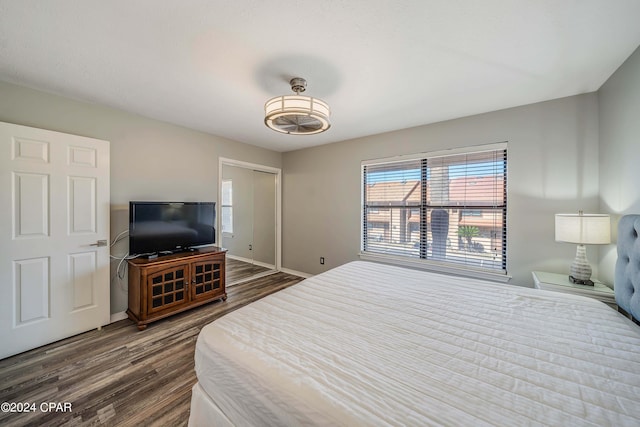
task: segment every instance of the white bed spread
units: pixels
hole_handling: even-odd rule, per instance
[[[410,425],[593,425],[640,426],[640,328],[601,302],[587,298],[357,261],[318,275],[229,314],[204,327],[198,339],[195,357],[200,400],[205,397],[230,423],[238,426],[361,425],[389,426]],[[198,425],[203,416],[192,409],[190,425]]]

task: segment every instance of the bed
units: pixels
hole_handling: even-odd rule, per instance
[[[195,355],[197,383],[193,388],[189,425],[194,426],[283,426],[514,425],[640,425],[640,325],[595,299],[370,263],[358,260],[313,277],[228,314],[203,328],[198,338]],[[616,299],[629,315],[639,317],[635,290],[640,286],[640,249],[637,237],[640,226],[639,216],[620,222],[630,230],[619,231],[619,243],[628,236],[630,253],[620,254],[616,271]],[[624,283],[624,292],[618,292],[618,279]]]

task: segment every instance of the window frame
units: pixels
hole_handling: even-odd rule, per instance
[[[360,207],[360,248],[359,255],[360,259],[386,263],[403,266],[458,275],[482,278],[494,281],[507,282],[511,277],[508,273],[508,247],[507,242],[508,234],[507,183],[508,164],[507,157],[507,142],[494,143],[429,152],[367,160],[362,161],[360,173],[361,180],[360,187],[361,202]],[[488,152],[493,151],[505,151],[504,181],[504,207],[503,216],[503,230],[504,257],[502,270],[476,267],[459,263],[436,260],[420,256],[416,258],[405,255],[396,255],[365,251],[366,223],[365,184],[366,176],[365,171],[368,166],[414,161],[426,161],[441,157]],[[460,210],[473,210],[478,208],[470,205],[470,207],[459,206]],[[435,206],[420,205],[420,208],[426,210]],[[426,240],[426,233],[419,238]],[[420,177],[426,181],[425,176]]]
[[[220,205],[221,225],[221,233],[228,234],[233,234],[234,230],[233,211],[233,180],[230,178],[226,178],[221,180],[221,201]],[[224,220],[226,211],[228,211],[228,215],[230,222],[230,230],[224,228]],[[229,203],[225,203],[225,198],[224,191],[227,184],[229,188]]]

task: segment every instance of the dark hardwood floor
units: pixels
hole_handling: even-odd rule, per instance
[[[273,271],[268,268],[231,258],[227,255],[226,262],[226,286],[232,286],[253,276],[258,275],[265,274],[268,272]]]
[[[221,316],[265,296],[300,282],[303,278],[283,273],[275,274],[239,283],[227,289],[228,299],[205,305],[152,324],[144,331],[139,331],[133,322],[127,319],[109,325],[100,330],[91,331],[5,359],[0,360],[0,402],[13,402],[18,405],[35,403],[35,411],[16,413],[0,411],[0,426],[55,426],[96,425],[131,426],[176,426],[187,425],[192,387],[196,381],[193,359],[196,339],[201,328]],[[49,402],[61,404],[57,409],[43,411],[41,405]],[[64,412],[70,404],[72,410]]]

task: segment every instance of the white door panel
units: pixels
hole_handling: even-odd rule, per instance
[[[109,246],[96,246],[96,241],[109,239],[109,143],[105,141],[0,122],[0,215],[0,328],[0,359],[14,354],[108,324],[110,319],[109,288]]]

